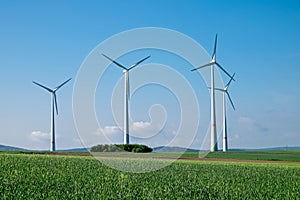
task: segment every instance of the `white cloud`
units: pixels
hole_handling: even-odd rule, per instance
[[[137,121],[131,123],[130,130],[130,143],[136,143],[145,144],[153,147],[160,146],[175,146],[188,147],[187,145],[191,143],[194,138],[187,137],[186,133],[182,132],[180,133],[173,128],[165,128],[167,127],[162,128],[161,126],[149,121]],[[123,143],[123,127],[113,125],[111,126],[105,126],[95,131],[87,137],[81,139],[83,143],[87,146],[92,146],[98,144]]]
[[[130,131],[129,131],[131,136],[139,138],[148,138],[152,137],[157,134],[161,131],[161,128],[150,123],[150,122],[139,121],[137,122],[133,122],[130,126]],[[101,128],[96,131],[96,134],[99,135],[111,136],[114,135],[122,135],[123,131],[123,127],[113,126],[106,126],[103,128]]]
[[[105,126],[105,127],[97,129],[95,132],[87,137],[83,138],[84,141],[82,142],[88,146],[94,145],[97,144],[119,143],[122,143],[123,139],[123,132],[121,127],[115,126]]]
[[[96,132],[96,134],[100,134],[109,135],[116,134],[122,132],[121,128],[120,128],[117,126],[106,126],[103,128],[99,128]]]
[[[159,134],[162,129],[160,125],[156,125],[152,123],[148,122],[140,121],[138,122],[133,122],[130,128],[130,132],[132,135],[133,136],[139,138],[150,138],[158,134]]]
[[[32,131],[31,135],[30,136],[31,139],[35,141],[43,141],[50,140],[50,133],[45,133],[41,131]]]
[[[142,128],[141,129],[147,128],[152,125],[151,124],[150,122],[145,122],[141,121],[139,122],[134,122],[132,125],[132,129],[135,130]]]

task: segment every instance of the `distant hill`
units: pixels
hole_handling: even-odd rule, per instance
[[[247,148],[243,149],[241,148],[237,148],[229,149],[229,151],[279,151],[294,150],[300,150],[300,147],[292,146],[290,147],[278,147],[262,148]]]
[[[0,145],[0,151],[28,151],[26,149],[22,148],[15,147],[3,145]]]
[[[199,152],[199,150],[186,148],[180,147],[168,147],[161,146],[152,148],[153,150],[153,152]]]
[[[30,150],[22,148],[10,146],[2,145],[0,145],[0,151],[39,151],[37,152],[42,151],[49,151],[47,150]],[[87,148],[71,148],[73,149],[69,149],[57,150],[57,152],[87,152],[90,150]]]
[[[300,147],[292,146],[288,147],[284,146],[286,147],[274,147],[268,148],[242,149],[243,148],[235,149],[231,149],[228,151],[275,151],[294,150],[300,150]],[[153,150],[153,152],[199,152],[200,150],[188,148],[187,149],[182,147],[168,147],[161,146],[152,148]],[[37,151],[35,150],[30,150],[22,148],[4,145],[1,145],[0,143],[0,151]],[[72,148],[70,149],[61,149],[63,150],[58,149],[57,152],[89,152],[89,148]],[[39,151],[49,151],[47,150],[36,150]]]
[[[188,149],[181,147],[170,147],[158,146],[160,147],[155,147],[153,148],[153,152],[188,152],[198,152],[201,150],[186,148]],[[265,148],[245,149],[239,148],[241,149],[229,149],[229,151],[276,151],[293,150],[300,150],[300,147],[295,147],[290,146],[292,147],[279,147]],[[222,151],[222,149],[219,150]]]
[[[250,149],[243,149],[246,150],[265,151],[276,151],[291,150],[300,150],[300,147],[292,146],[291,147],[287,146],[288,147],[276,147],[266,148]]]
[[[73,148],[71,149],[57,150],[57,152],[89,152],[89,148]]]

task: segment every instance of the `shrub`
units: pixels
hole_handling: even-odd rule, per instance
[[[149,147],[145,145],[137,144],[109,144],[111,145],[105,144],[101,144],[91,147],[91,152],[119,152],[123,151],[139,153],[143,153],[152,152],[152,148]]]

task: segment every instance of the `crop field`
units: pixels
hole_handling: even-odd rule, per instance
[[[225,153],[220,151],[218,152],[200,152],[200,156],[198,152],[163,152],[141,153],[135,154],[127,152],[98,152],[92,154],[107,157],[115,156],[118,157],[145,157],[145,158],[149,157],[174,158],[178,157],[178,155],[182,158],[186,159],[191,158],[191,159],[202,158],[207,158],[208,160],[212,158],[217,159],[226,159],[245,160],[276,161],[300,162],[300,150],[264,150],[262,151],[230,151]],[[46,155],[44,154],[51,155],[63,155],[86,156],[92,156],[88,151],[86,152],[47,152],[49,151],[43,152],[44,151],[37,152],[25,151],[21,152],[15,151],[10,151],[9,154],[33,154]]]
[[[191,161],[176,161],[171,165],[157,171],[137,174],[131,173],[127,173],[111,169],[92,157],[42,155],[10,154],[2,153],[0,156],[0,199],[298,199],[300,195],[300,165],[296,163],[287,164],[279,163],[249,163],[227,162]],[[155,160],[139,159],[145,162],[165,162],[162,160]],[[118,158],[106,158],[113,159],[118,163]],[[125,158],[119,158],[120,161]],[[132,161],[135,163],[136,158]]]
[[[206,158],[221,158],[238,159],[257,160],[279,161],[285,161],[300,162],[300,151],[298,150],[291,150],[287,151],[252,151],[226,152],[227,153],[219,152],[209,153]]]
[[[256,160],[275,161],[283,161],[296,162],[300,162],[300,150],[286,150],[288,151],[283,150],[279,151],[275,151],[271,150],[272,151],[230,151],[225,153],[223,152],[211,152],[206,155],[205,158],[214,158],[227,159],[248,160]],[[186,152],[181,156],[184,158],[195,158],[199,157],[199,153],[197,152]]]

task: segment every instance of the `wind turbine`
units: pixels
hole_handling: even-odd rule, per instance
[[[217,38],[217,33],[215,37],[214,49],[212,57],[212,60],[208,63],[206,64],[191,70],[192,71],[198,70],[205,67],[211,66],[211,89],[212,87],[211,94],[211,147],[210,151],[213,152],[218,150],[217,137],[216,123],[215,104],[215,94],[214,71],[214,65],[217,65],[225,74],[231,78],[232,78],[228,72],[216,61],[216,56]]]
[[[136,63],[127,68],[109,57],[103,54],[102,54],[103,56],[115,64],[119,67],[123,69],[125,83],[124,84],[125,88],[124,89],[124,127],[124,144],[129,144],[129,117],[128,102],[130,97],[130,93],[129,76],[129,71],[131,70],[150,57],[149,55]]]
[[[56,110],[56,114],[58,115],[58,111],[57,102],[56,94],[57,90],[61,88],[64,85],[72,79],[70,78],[55,88],[53,90],[38,83],[34,81],[31,81],[35,84],[41,87],[51,93],[51,111],[52,109],[51,116],[51,138],[50,151],[55,151],[55,118],[54,109]]]
[[[227,132],[227,127],[226,110],[226,95],[227,95],[233,109],[235,110],[235,108],[231,98],[228,92],[228,90],[229,86],[232,81],[234,76],[235,76],[235,72],[223,89],[219,88],[215,88],[215,90],[217,90],[223,92],[223,152],[229,151],[228,150]]]

